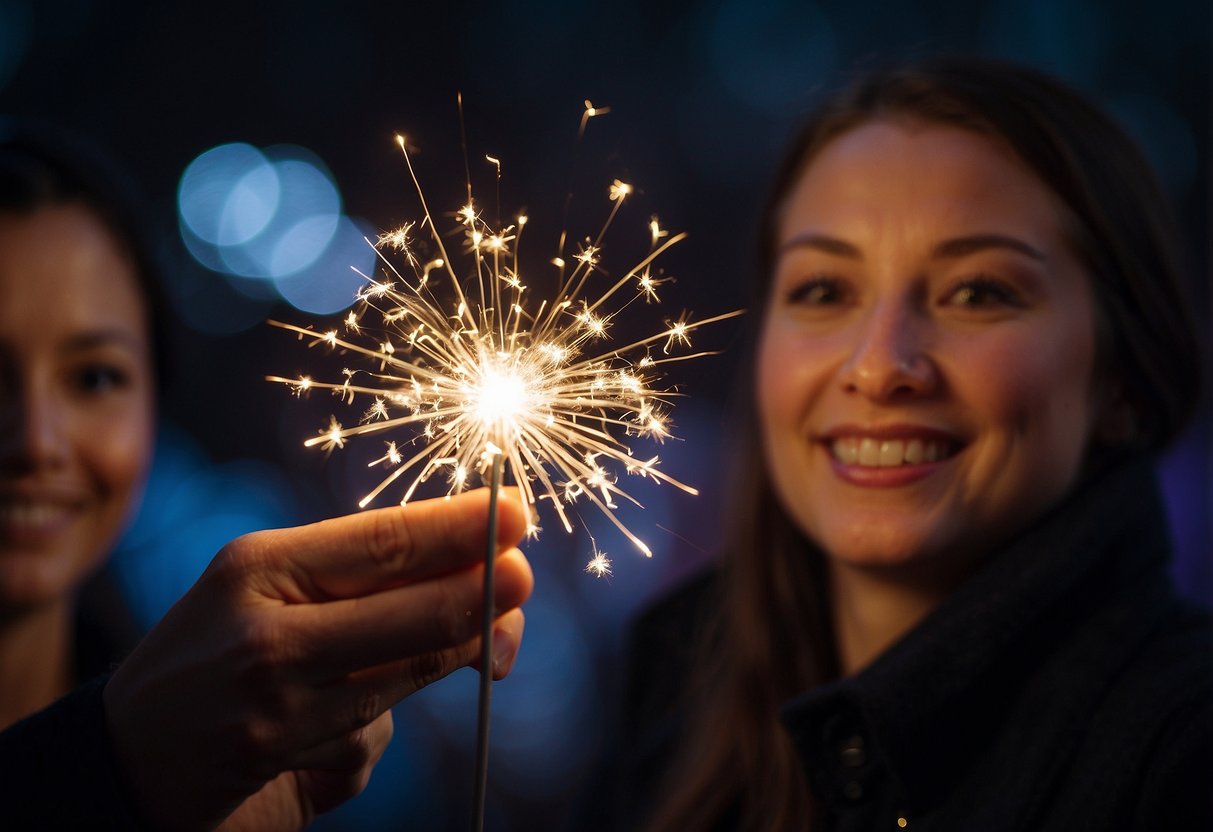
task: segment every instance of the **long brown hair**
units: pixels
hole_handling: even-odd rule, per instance
[[[956,57],[871,72],[822,104],[788,147],[761,215],[751,321],[751,362],[772,271],[779,214],[789,191],[823,145],[854,127],[878,118],[905,118],[960,127],[987,135],[1011,148],[1060,199],[1076,222],[1069,239],[1092,279],[1097,308],[1097,373],[1131,414],[1133,445],[1157,450],[1178,435],[1199,400],[1200,349],[1183,300],[1167,204],[1142,153],[1115,124],[1078,94],[1033,70],[984,59]],[[724,600],[711,631],[703,634],[705,646],[691,690],[696,692],[682,753],[671,768],[649,828],[656,830],[709,829],[727,819],[740,830],[803,829],[812,825],[813,802],[790,742],[777,720],[781,702],[838,674],[822,557],[780,508],[766,473],[752,395],[744,404],[745,448],[740,451],[735,514],[721,573]]]

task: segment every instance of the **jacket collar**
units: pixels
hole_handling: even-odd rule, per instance
[[[1166,524],[1149,462],[1137,459],[1093,480],[1001,551],[909,633],[859,674],[824,685],[786,703],[780,715],[794,740],[815,793],[826,803],[859,799],[865,788],[863,778],[884,778],[884,791],[894,790],[899,805],[921,812],[946,797],[975,754],[999,727],[999,718],[1022,685],[1085,624],[1090,624],[1094,610],[1114,597],[1145,598],[1169,591],[1164,565],[1168,556]],[[1150,623],[1124,614],[1099,626],[1122,628],[1121,638],[1101,638],[1094,650],[1074,651],[1088,667],[1080,672],[1069,658],[1055,662],[1070,694],[1068,701],[1050,702],[1051,718],[1062,720],[1067,709],[1085,708],[1092,693],[1075,690],[1075,680],[1111,671],[1125,649],[1124,640]]]

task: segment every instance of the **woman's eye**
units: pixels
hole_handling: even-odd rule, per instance
[[[823,306],[841,303],[845,300],[845,288],[840,281],[832,278],[813,278],[798,285],[789,291],[787,299],[789,303],[813,306]]]
[[[1020,298],[1017,292],[1011,287],[1000,281],[989,278],[979,277],[964,281],[952,290],[945,300],[945,304],[972,309],[983,309],[1020,306]]]
[[[73,377],[74,386],[83,393],[102,393],[125,386],[128,380],[127,374],[122,369],[106,365],[87,365],[76,370]]]

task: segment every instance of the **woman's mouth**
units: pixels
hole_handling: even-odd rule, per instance
[[[61,530],[72,521],[75,513],[72,506],[61,501],[21,499],[0,499],[0,536],[11,541],[20,540],[34,540],[52,536]]]

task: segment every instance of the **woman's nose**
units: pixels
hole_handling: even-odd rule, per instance
[[[65,412],[47,385],[26,382],[18,385],[5,385],[0,395],[0,418],[3,424],[0,439],[0,465],[6,470],[32,470],[41,467],[52,467],[62,462],[66,454]]]
[[[850,354],[841,371],[840,379],[846,391],[880,402],[931,394],[939,383],[936,365],[927,353],[927,324],[914,310],[911,303],[890,302],[873,307],[868,315],[856,324],[855,335]]]

